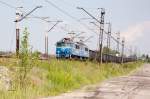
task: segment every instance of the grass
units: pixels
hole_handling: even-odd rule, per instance
[[[140,66],[141,66],[141,62],[128,63],[124,64],[112,64],[114,63],[107,64],[103,64],[99,66],[97,63],[87,61],[85,62],[78,61],[60,60],[52,59],[48,62],[49,61],[36,61],[36,66],[33,67],[28,74],[28,80],[26,83],[26,88],[22,88],[20,89],[17,82],[17,75],[18,77],[15,67],[16,69],[17,63],[17,59],[0,59],[0,65],[6,66],[10,69],[12,73],[13,83],[12,91],[1,91],[0,93],[0,97],[3,99],[35,99],[40,97],[44,97],[54,95],[58,95],[58,94],[74,90],[90,84],[95,84],[107,79],[118,76],[125,75],[129,73],[134,70]]]

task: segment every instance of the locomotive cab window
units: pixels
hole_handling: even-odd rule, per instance
[[[88,51],[88,48],[85,48],[85,51]]]
[[[76,50],[77,49],[80,49],[79,45],[75,45]]]
[[[57,42],[57,47],[61,47],[65,46],[65,43],[61,42],[59,42],[58,44]]]

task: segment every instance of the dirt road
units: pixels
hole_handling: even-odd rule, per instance
[[[120,77],[109,80],[106,81],[99,85],[89,87],[79,91],[80,90],[70,93],[66,93],[59,96],[54,97],[50,97],[44,98],[42,99],[150,99],[150,64],[146,64],[136,72],[129,76]]]

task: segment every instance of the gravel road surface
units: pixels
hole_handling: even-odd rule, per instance
[[[134,73],[128,76],[125,76],[112,79],[105,81],[102,83],[98,85],[90,86],[84,88],[80,90],[77,90],[73,92],[63,94],[58,96],[53,97],[41,98],[44,99],[150,99],[150,64],[145,64],[144,66]]]

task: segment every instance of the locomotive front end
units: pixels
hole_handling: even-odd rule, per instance
[[[56,58],[70,58],[71,54],[71,43],[70,42],[66,42],[63,40],[58,42],[57,41],[56,48]]]

